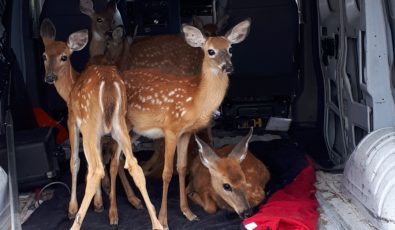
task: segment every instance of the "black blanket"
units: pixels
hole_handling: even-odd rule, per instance
[[[271,179],[267,186],[267,191],[271,194],[292,181],[307,164],[304,154],[292,143],[288,140],[276,140],[269,142],[254,142],[250,144],[250,150],[253,153],[266,164],[272,175]],[[199,221],[189,222],[182,214],[179,208],[179,199],[178,178],[173,177],[169,190],[168,205],[168,219],[170,229],[225,229],[229,230],[234,229],[240,229],[242,220],[236,214],[225,211],[219,211],[214,215],[210,215],[206,213],[198,206],[189,201],[191,209],[200,219]],[[55,191],[53,199],[43,203],[32,215],[29,219],[23,226],[24,230],[54,229],[58,230],[71,228],[72,223],[67,216],[67,210],[69,199],[69,195],[64,188],[60,188]],[[117,190],[117,199],[119,219],[119,229],[130,229],[143,230],[151,228],[151,223],[146,209],[140,210],[134,209],[128,202],[120,185],[118,183]],[[109,224],[108,213],[109,202],[106,195],[103,193],[104,205],[104,212],[100,213],[94,213],[92,206],[88,211],[81,229],[112,229]],[[160,207],[161,196],[162,188],[162,182],[158,180],[147,179],[147,188],[152,201],[155,206],[158,214]],[[84,184],[78,185],[78,196],[80,205],[84,190]]]

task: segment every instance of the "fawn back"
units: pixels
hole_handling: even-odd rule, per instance
[[[204,199],[209,196],[215,204],[208,204],[209,200],[205,202],[203,208],[208,212],[215,212],[215,207],[236,212],[243,218],[251,215],[250,209],[258,205],[265,197],[265,193],[264,188],[270,177],[270,173],[262,162],[253,156],[248,150],[248,143],[252,135],[252,128],[247,136],[242,138],[240,142],[234,146],[225,146],[221,148],[213,150],[209,145],[197,137],[196,138],[199,148],[199,155],[194,160],[191,167],[190,177],[189,192]]]

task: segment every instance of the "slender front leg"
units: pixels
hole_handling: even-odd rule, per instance
[[[191,221],[194,220],[198,220],[198,218],[190,209],[188,205],[186,190],[185,180],[187,168],[188,146],[190,140],[191,134],[192,133],[185,133],[178,139],[177,146],[177,169],[179,176],[180,201],[180,208],[182,212],[187,219]]]
[[[70,164],[70,169],[72,177],[71,191],[71,195],[69,204],[68,213],[68,217],[71,219],[75,218],[75,216],[78,210],[78,206],[76,194],[77,181],[77,177],[80,165],[79,152],[79,129],[77,125],[73,119],[72,115],[70,113],[68,121],[69,137],[71,149]]]
[[[210,214],[214,214],[217,210],[217,206],[216,204],[211,198],[209,194],[210,193],[203,193],[203,196],[200,196],[200,194],[195,192],[192,192],[188,194],[188,197],[195,203],[201,206],[206,212]]]
[[[165,135],[165,161],[164,168],[162,176],[163,182],[163,187],[162,200],[161,207],[159,215],[159,219],[161,223],[165,229],[168,229],[167,212],[167,201],[169,184],[171,180],[173,173],[173,165],[177,139],[175,134],[171,132],[166,132]]]
[[[125,173],[124,164],[125,166],[125,161],[121,155],[119,160],[120,164],[118,166],[118,174],[127,197],[129,203],[137,209],[143,209],[143,206],[141,200],[138,198],[137,197],[134,192],[130,185]]]

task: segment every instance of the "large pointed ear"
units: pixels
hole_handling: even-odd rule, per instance
[[[51,41],[54,41],[56,36],[56,29],[54,25],[53,24],[50,19],[46,18],[42,21],[40,28],[40,36],[41,36],[44,43],[45,44],[46,44]]]
[[[124,28],[120,26],[116,28],[112,33],[112,37],[115,42],[119,43],[123,41],[124,35]]]
[[[206,38],[199,29],[193,26],[187,25],[188,24],[183,24],[182,27],[182,31],[184,35],[185,40],[190,46],[195,47],[203,47],[204,43],[206,42]]]
[[[213,169],[215,164],[219,159],[219,158],[211,147],[206,143],[198,137],[195,134],[195,139],[197,143],[198,147],[199,154],[201,161],[203,164],[205,166],[210,169]]]
[[[81,13],[85,14],[89,16],[91,16],[95,13],[92,0],[80,0],[80,9]]]
[[[200,29],[201,30],[203,29],[204,25],[204,23],[202,19],[198,16],[194,15],[192,18],[192,22],[191,24],[196,27]]]
[[[251,23],[251,19],[249,18],[239,23],[226,33],[225,37],[233,44],[236,44],[241,42],[248,36],[250,28]]]
[[[217,21],[216,25],[217,27],[217,34],[221,34],[220,33],[224,28],[228,21],[230,16],[227,14],[225,15],[224,15],[218,18]]]
[[[67,45],[71,50],[76,51],[82,50],[87,44],[89,38],[88,31],[89,30],[85,29],[73,33],[70,35],[68,40]]]
[[[234,158],[240,161],[241,162],[244,160],[247,154],[248,150],[248,145],[253,133],[253,129],[251,126],[249,133],[241,139],[241,141],[236,145],[228,156],[230,158]]]
[[[107,4],[106,8],[109,9],[111,9],[115,12],[117,10],[117,6],[118,0],[110,0]]]

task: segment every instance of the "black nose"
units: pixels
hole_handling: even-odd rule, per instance
[[[228,73],[228,74],[232,73],[234,69],[233,70],[233,65],[229,64],[226,64],[222,67],[222,71]]]
[[[241,213],[241,217],[244,219],[248,218],[252,216],[252,211],[250,208],[245,210]]]
[[[55,84],[53,83],[57,80],[57,76],[53,74],[49,74],[51,75],[47,75],[45,78],[45,82],[49,84]]]
[[[106,38],[112,38],[112,32],[114,31],[109,30],[111,31],[106,31],[105,34]]]

